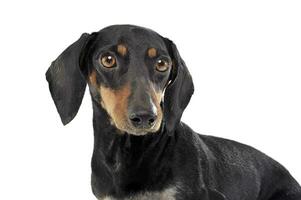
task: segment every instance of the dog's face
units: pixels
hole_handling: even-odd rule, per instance
[[[150,132],[155,132],[159,130],[163,116],[163,111],[161,105],[163,98],[164,90],[167,86],[172,66],[172,61],[165,44],[162,38],[152,31],[135,27],[124,29],[116,29],[116,27],[111,27],[98,32],[95,36],[93,43],[93,49],[90,53],[89,60],[88,80],[92,95],[106,111],[110,117],[111,123],[116,126],[119,130],[137,135],[141,135]]]
[[[76,42],[63,52],[52,65],[47,73],[51,93],[64,124],[68,123],[75,115],[80,105],[86,83],[88,83],[92,97],[106,112],[110,119],[111,124],[115,126],[122,132],[138,135],[142,135],[152,132],[157,132],[164,121],[167,125],[174,126],[175,121],[179,120],[183,111],[187,104],[193,91],[193,86],[191,78],[185,65],[179,55],[174,44],[171,41],[148,29],[135,26],[125,25],[116,25],[104,29],[91,35],[85,34]],[[86,79],[77,81],[83,77]]]

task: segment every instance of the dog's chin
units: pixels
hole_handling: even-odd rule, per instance
[[[148,134],[151,132],[143,131],[127,131],[128,134],[138,136],[143,136]]]
[[[155,125],[152,127],[147,129],[141,128],[136,128],[131,126],[121,127],[117,125],[116,126],[121,132],[130,134],[131,135],[139,136],[143,136],[145,135],[154,133],[158,131],[159,130]]]
[[[127,130],[124,131],[131,135],[139,136],[143,136],[149,134],[157,132],[158,131],[152,128],[148,129],[143,129],[131,128]]]

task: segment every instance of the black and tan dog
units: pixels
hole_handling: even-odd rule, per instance
[[[109,200],[117,200],[121,199],[132,200],[204,200],[209,199],[220,200],[224,199],[233,200],[301,200],[301,188],[284,167],[264,154],[248,146],[229,140],[197,134],[186,125],[180,121],[183,112],[189,101],[194,89],[192,79],[173,42],[148,29],[130,25],[115,25],[91,34],[83,34],[80,39],[65,50],[52,64],[46,74],[52,96],[63,123],[68,124],[78,112],[85,90],[88,82],[93,104],[93,120],[95,141],[92,162],[92,188],[95,195],[98,199]]]

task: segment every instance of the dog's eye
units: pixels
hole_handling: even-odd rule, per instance
[[[106,55],[101,56],[100,61],[103,66],[107,68],[111,68],[116,66],[116,59],[113,55],[109,54],[104,54]]]
[[[170,66],[170,63],[168,59],[163,58],[159,58],[156,62],[155,67],[156,65],[156,70],[160,72],[164,72],[168,70]]]

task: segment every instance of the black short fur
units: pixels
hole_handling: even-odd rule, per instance
[[[46,74],[51,94],[63,123],[67,124],[74,118],[80,106],[87,82],[88,81],[93,104],[94,148],[92,160],[92,188],[96,198],[113,197],[119,200],[147,192],[161,191],[170,187],[176,187],[175,199],[180,200],[216,199],[241,200],[301,200],[301,189],[299,185],[284,167],[264,154],[251,147],[229,140],[197,134],[180,120],[193,92],[193,83],[190,75],[173,42],[148,29],[130,25],[115,25],[91,34],[83,34],[81,38],[65,50],[52,64]],[[141,136],[137,136],[127,133],[122,133],[111,123],[109,115],[99,102],[100,95],[95,87],[89,83],[89,75],[96,70],[96,84],[115,89],[119,88],[131,79],[138,79],[133,86],[136,90],[143,91],[147,80],[152,82],[160,89],[166,87],[164,98],[160,104],[163,111],[163,120],[159,131]],[[119,64],[123,67],[113,72],[105,72],[96,61],[100,53],[109,47],[112,52],[118,43],[124,43],[129,45],[129,53],[122,58],[118,58]],[[156,47],[162,51],[160,53],[170,57],[173,62],[172,68],[168,74],[162,75],[152,71],[152,61],[143,55],[147,47]]]

